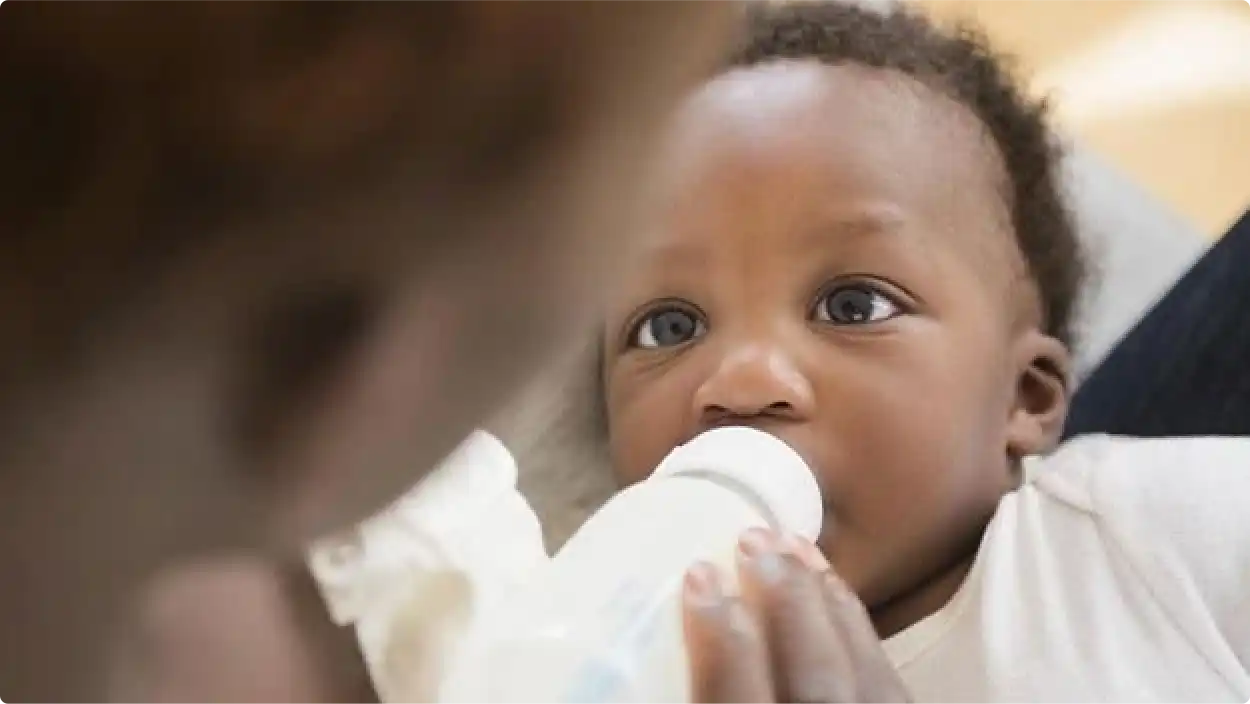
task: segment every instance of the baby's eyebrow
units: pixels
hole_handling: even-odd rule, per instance
[[[708,255],[708,250],[706,246],[700,243],[694,243],[680,240],[655,243],[641,249],[639,261],[645,263],[645,269],[649,270],[658,266],[665,269],[674,269],[680,271],[698,270],[705,267]]]
[[[856,238],[869,237],[881,234],[899,234],[905,232],[908,220],[899,208],[891,204],[876,204],[865,206],[859,206],[853,209],[837,208],[821,215],[818,219],[818,224],[812,227],[806,236],[826,244],[830,238]]]
[[[807,246],[827,247],[832,243],[852,244],[858,241],[883,235],[900,235],[908,229],[909,220],[898,206],[885,203],[833,208],[813,218],[816,224],[807,227],[799,239]],[[703,270],[707,266],[708,248],[706,243],[679,241],[661,241],[643,249],[641,261],[646,263],[645,270],[666,272],[677,271],[684,273]]]

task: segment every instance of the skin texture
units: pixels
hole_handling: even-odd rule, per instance
[[[730,72],[706,84],[683,108],[667,146],[660,212],[651,246],[637,260],[604,328],[604,385],[612,460],[623,484],[642,480],[672,448],[708,428],[726,424],[751,425],[779,435],[810,462],[824,494],[827,512],[819,546],[835,573],[865,607],[878,634],[885,638],[940,608],[958,588],[999,498],[1018,484],[1018,458],[1046,450],[1056,439],[1066,407],[1067,353],[1059,342],[1043,333],[1036,291],[1026,276],[1002,196],[1002,162],[971,113],[904,77],[862,67],[780,62]],[[822,662],[816,635],[763,629],[775,654],[793,639],[809,662]],[[706,679],[752,669],[733,657]],[[846,686],[825,696],[873,698],[876,692]],[[876,637],[849,641],[873,650],[871,661],[881,660]],[[773,695],[788,695],[785,666],[779,666],[770,679],[783,678]]]
[[[6,700],[97,699],[107,695],[101,648],[147,583],[149,624],[243,624],[227,593],[258,602],[288,600],[299,545],[365,515],[406,489],[513,392],[574,327],[555,308],[577,317],[598,307],[638,214],[648,154],[670,107],[705,73],[727,37],[734,8],[718,4],[69,3],[52,5],[10,1],[0,8],[0,326],[0,622],[0,693]],[[222,680],[239,674],[232,662],[316,682],[317,658],[302,656],[295,633],[248,641],[229,659],[213,647],[229,640],[161,634],[156,642],[188,644],[185,657]],[[197,617],[170,620],[162,593],[193,594],[207,591]],[[274,629],[298,631],[325,614],[270,612]],[[317,689],[262,688],[252,697],[318,698]],[[241,578],[212,580],[195,571],[222,566]],[[162,683],[159,696],[204,699],[193,687],[175,695]],[[120,696],[154,689],[131,684]]]

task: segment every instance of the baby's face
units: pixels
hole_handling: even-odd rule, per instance
[[[714,425],[747,424],[775,433],[803,454],[817,474],[827,506],[820,546],[871,609],[894,602],[965,561],[1002,494],[1014,487],[1013,456],[1043,449],[1028,421],[1063,404],[1063,389],[1037,392],[1037,366],[1062,368],[1062,360],[1039,360],[1055,348],[1039,341],[1039,316],[1002,197],[1003,167],[972,115],[907,79],[868,69],[792,62],[735,70],[707,84],[684,106],[665,157],[664,210],[653,240],[610,313],[604,341],[606,401],[613,463],[623,483],[639,482],[673,448]]]

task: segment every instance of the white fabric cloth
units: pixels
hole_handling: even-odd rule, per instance
[[[480,430],[471,435],[443,464],[388,508],[345,534],[320,541],[309,550],[308,564],[321,589],[333,621],[354,627],[378,697],[384,702],[432,701],[460,650],[463,637],[488,605],[521,586],[529,575],[548,560],[538,519],[516,487],[517,469],[510,452],[493,436]]]
[[[1050,456],[1027,464],[1025,485],[1003,499],[984,537],[970,574],[954,598],[941,610],[886,641],[884,646],[917,701],[1248,701],[1250,689],[1250,440],[1229,438],[1143,440],[1091,437],[1072,441]]]

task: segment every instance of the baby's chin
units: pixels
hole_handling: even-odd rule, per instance
[[[871,609],[872,597],[881,590],[873,589],[872,566],[866,561],[867,551],[847,527],[839,525],[831,512],[827,510],[824,519],[821,534],[816,543],[818,548],[829,562],[832,569],[850,588]]]
[[[826,549],[823,539],[820,546],[833,568],[862,602],[881,638],[885,639],[913,625],[944,607],[958,591],[970,570],[975,554],[956,558],[934,566],[922,565],[913,560],[895,560],[886,547],[844,539]]]
[[[853,525],[837,521],[827,512],[817,546],[829,562],[832,569],[859,598],[869,612],[890,607],[892,603],[918,588],[922,588],[926,578],[911,574],[893,559],[888,547],[856,530]]]

